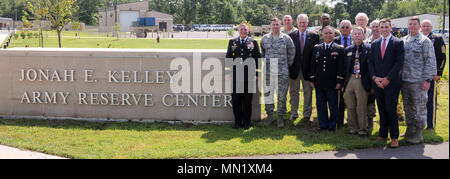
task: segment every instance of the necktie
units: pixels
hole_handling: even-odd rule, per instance
[[[304,49],[304,42],[303,33],[300,33],[300,44],[301,52],[303,55]]]
[[[344,48],[346,48],[348,43],[347,40],[349,38],[345,37],[344,38]]]
[[[244,44],[245,42],[246,41],[242,39],[241,42],[241,44]]]
[[[383,42],[381,50],[382,59],[384,59],[384,57],[386,49],[386,38],[383,38]]]

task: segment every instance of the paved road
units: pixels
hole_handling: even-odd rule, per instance
[[[0,31],[0,44],[1,46],[8,35],[8,32],[6,31]]]
[[[229,159],[449,159],[449,142],[439,144],[432,144],[408,146],[404,146],[396,149],[386,148],[365,149],[348,151],[338,151],[324,152],[313,154],[284,155],[262,156],[244,157],[240,157],[226,158]]]
[[[347,151],[338,151],[324,152],[313,154],[280,155],[263,156],[241,157],[232,157],[226,159],[449,159],[449,142],[439,144],[431,144],[410,146],[406,146],[396,149],[384,148],[366,149]],[[64,159],[61,157],[48,155],[36,152],[28,151],[5,146],[0,145],[0,159]]]
[[[61,157],[48,155],[36,152],[28,151],[14,148],[6,146],[0,145],[0,159],[64,159]]]

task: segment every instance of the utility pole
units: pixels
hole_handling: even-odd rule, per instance
[[[14,8],[14,12],[15,16],[13,22],[13,24],[14,34],[16,30],[17,13],[17,10],[15,6],[15,1],[12,1],[12,8]]]
[[[117,0],[115,0],[114,3],[115,18],[114,29],[115,32],[113,33],[118,37],[119,37],[119,33],[117,28],[118,26],[118,21],[117,6]]]
[[[117,23],[117,0],[115,0],[114,6],[115,14],[115,23]]]
[[[442,29],[443,35],[445,35],[446,23],[446,0],[444,0],[443,9],[443,31]]]

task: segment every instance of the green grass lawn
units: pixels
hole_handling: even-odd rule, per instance
[[[79,38],[75,37],[74,32],[70,32],[64,31],[62,34],[62,48],[115,48],[138,49],[226,49],[228,45],[228,40],[220,39],[222,40],[208,39],[165,39],[161,38],[159,45],[155,39],[139,39],[121,38],[119,39],[111,37],[107,38],[106,36],[93,35],[86,33],[80,33]],[[13,38],[9,47],[10,48],[21,47],[19,48],[30,47],[39,47],[39,40],[34,37],[30,39],[27,38],[23,39],[20,36],[17,40]],[[58,40],[55,32],[48,31],[48,37],[44,32],[44,48],[58,48]]]
[[[173,125],[162,123],[118,123],[114,122],[100,123],[77,121],[13,120],[0,119],[0,144],[71,158],[83,159],[100,158],[124,158],[128,159],[155,158],[194,158],[217,157],[308,153],[335,150],[357,149],[388,146],[387,144],[375,142],[374,139],[378,132],[379,126],[377,121],[374,125],[374,130],[370,138],[361,138],[357,136],[349,136],[347,128],[340,129],[335,133],[317,133],[315,130],[318,124],[316,119],[312,125],[298,120],[293,123],[291,121],[283,130],[275,127],[266,127],[257,122],[250,130],[233,130],[227,125]],[[449,80],[441,82],[440,86],[437,128],[434,132],[426,131],[424,135],[426,143],[437,143],[449,141]],[[405,123],[400,123],[400,133],[404,132],[406,128]],[[401,145],[407,145],[403,138],[400,138]],[[448,63],[445,72],[448,77]],[[312,117],[316,117],[315,109]],[[288,119],[288,114],[283,118]],[[187,44],[181,44],[179,48]],[[288,104],[288,112],[291,106]],[[315,101],[312,106],[315,108]],[[302,109],[302,102],[299,107]]]
[[[71,158],[83,159],[88,158],[123,158],[127,159],[156,158],[194,158],[240,156],[309,153],[333,150],[341,150],[380,147],[386,146],[388,144],[375,142],[374,139],[377,134],[379,126],[377,121],[374,127],[373,136],[365,139],[347,134],[348,128],[339,129],[336,133],[318,133],[314,130],[318,125],[317,120],[311,125],[304,122],[296,121],[296,126],[291,122],[283,130],[275,127],[266,127],[257,122],[250,130],[233,130],[227,125],[173,125],[162,123],[147,124],[143,123],[118,123],[114,122],[102,123],[75,121],[14,120],[0,119],[0,144]],[[425,143],[439,143],[449,140],[449,93],[448,82],[441,85],[440,91],[437,127],[435,132],[425,131]],[[400,123],[400,132],[404,132],[406,128],[405,123]],[[408,145],[401,137],[401,145]],[[289,118],[288,114],[285,119]]]

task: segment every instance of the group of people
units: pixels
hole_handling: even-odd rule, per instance
[[[392,25],[389,19],[375,20],[367,27],[369,20],[365,13],[359,13],[355,19],[355,26],[348,20],[342,20],[338,30],[329,25],[331,21],[330,15],[324,13],[321,17],[321,26],[312,31],[308,31],[309,18],[305,13],[297,16],[297,29],[293,24],[293,18],[287,14],[283,19],[273,18],[270,24],[271,32],[263,36],[259,45],[255,40],[248,36],[249,29],[247,24],[243,23],[239,25],[238,29],[240,37],[230,40],[228,48],[227,58],[240,59],[264,59],[265,68],[270,68],[270,61],[278,63],[276,87],[277,106],[278,120],[274,117],[274,93],[264,93],[265,109],[267,114],[266,125],[270,125],[275,121],[279,127],[284,127],[288,90],[290,95],[291,113],[290,121],[294,121],[299,118],[300,87],[304,96],[303,105],[303,121],[311,121],[312,111],[312,93],[315,89],[319,127],[319,131],[336,131],[336,128],[344,125],[345,110],[347,113],[347,120],[350,134],[366,137],[372,133],[374,117],[376,117],[375,100],[377,104],[380,118],[379,136],[375,140],[387,142],[391,138],[391,147],[395,148],[399,147],[399,132],[397,108],[400,91],[402,94],[407,126],[404,136],[407,142],[416,144],[423,142],[422,132],[426,126],[432,131],[435,126],[436,117],[437,83],[444,70],[446,48],[443,39],[440,35],[431,33],[433,26],[430,20],[421,20],[417,17],[411,17],[408,22],[409,34],[401,39],[392,36]],[[235,124],[232,128],[240,128],[249,129],[251,124],[252,102],[253,94],[247,90],[242,93],[238,93],[234,90],[232,96],[232,102],[235,119]],[[270,84],[273,80],[273,72],[267,69],[264,78]],[[245,75],[246,82],[251,78]]]

